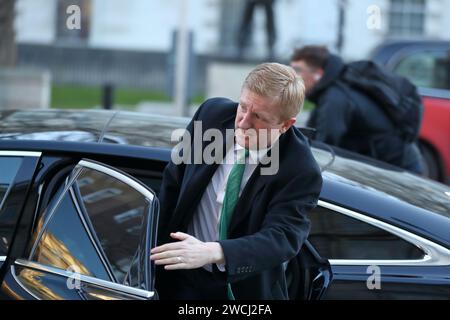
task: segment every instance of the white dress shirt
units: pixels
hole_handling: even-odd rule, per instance
[[[238,152],[243,152],[243,147],[234,143],[234,148],[230,148],[223,160],[219,165],[206,189],[194,214],[191,222],[188,227],[188,233],[203,242],[213,242],[218,240],[219,234],[219,228],[220,216],[222,208],[227,180],[235,161]],[[246,160],[245,168],[241,184],[239,196],[240,196],[246,184],[258,165],[258,161],[267,153],[268,149],[256,151],[249,150],[249,156]],[[212,264],[203,266],[207,270],[212,272]],[[225,271],[225,265],[217,265],[220,271]]]

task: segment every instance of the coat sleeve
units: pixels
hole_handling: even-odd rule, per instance
[[[322,178],[319,170],[311,169],[308,174],[302,174],[284,181],[280,181],[280,188],[268,205],[267,212],[260,231],[244,237],[219,241],[223,249],[225,258],[227,277],[226,282],[235,282],[280,265],[297,255],[310,230],[310,223],[306,213],[316,207],[322,184]]]

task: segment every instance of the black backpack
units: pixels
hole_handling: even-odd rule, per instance
[[[372,61],[358,61],[346,65],[346,66],[339,79],[351,87],[366,95],[386,113],[393,123],[402,139],[409,143],[416,140],[419,134],[423,113],[423,108],[421,98],[418,93],[416,88],[410,81],[405,78],[386,71]]]

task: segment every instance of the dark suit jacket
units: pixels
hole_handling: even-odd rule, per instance
[[[220,241],[226,259],[226,272],[214,271],[222,282],[231,283],[236,299],[288,299],[283,263],[297,255],[308,234],[310,227],[307,212],[316,206],[321,189],[322,181],[320,170],[312,155],[307,140],[297,129],[292,127],[279,138],[279,172],[274,175],[260,175],[261,164],[257,167],[247,183],[239,199],[229,227],[229,239]],[[171,161],[165,169],[160,196],[161,207],[159,237],[159,244],[170,242],[169,233],[179,231],[186,232],[188,226],[203,194],[218,165],[196,165],[188,164],[174,165]],[[207,101],[199,108],[188,128],[193,138],[193,120],[202,120],[203,131],[214,127],[223,131],[233,128],[238,104],[223,98],[216,98]],[[159,283],[159,285],[170,285],[170,283]],[[203,142],[203,149],[209,143]],[[224,156],[226,152],[224,144]]]

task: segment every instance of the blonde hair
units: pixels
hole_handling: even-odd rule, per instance
[[[297,116],[300,112],[303,106],[305,97],[305,87],[303,81],[291,67],[277,63],[264,63],[259,65],[248,74],[243,84],[242,89],[247,89],[263,97],[274,99],[280,106],[280,113],[283,120],[286,120]]]

